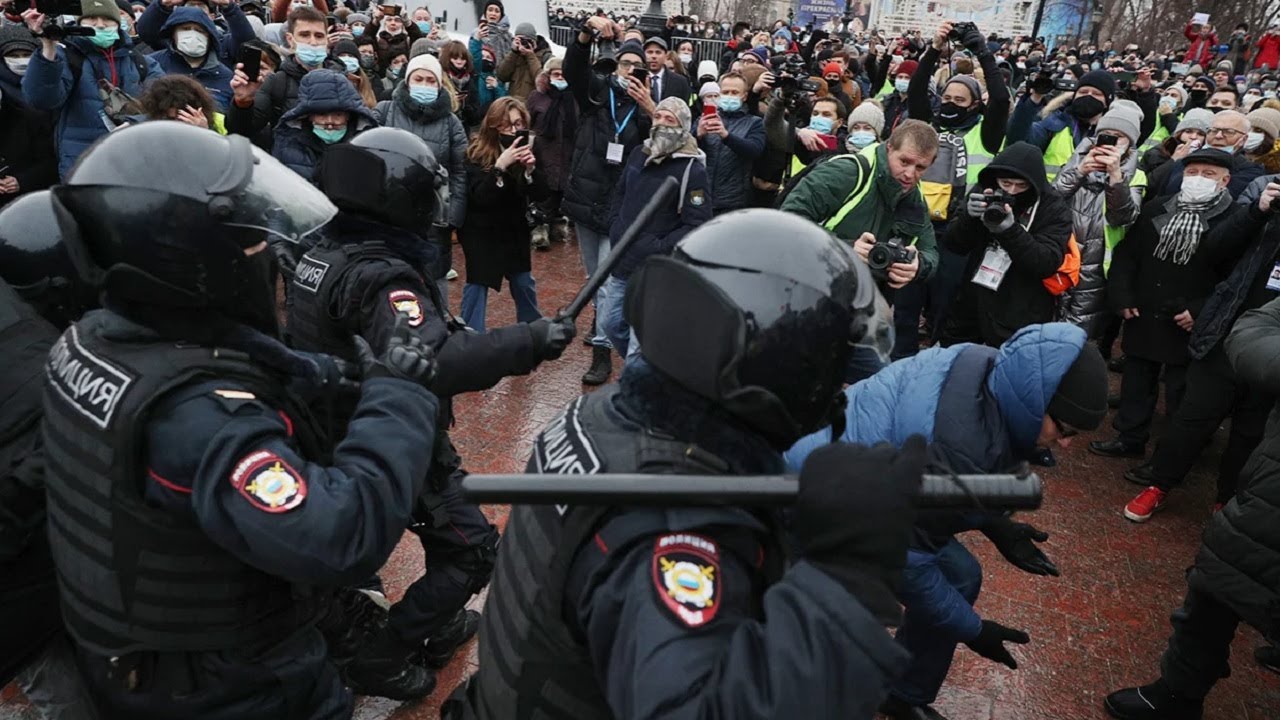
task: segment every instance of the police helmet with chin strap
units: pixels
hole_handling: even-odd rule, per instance
[[[892,320],[867,266],[847,246],[820,227],[800,217],[774,210],[757,209],[729,213],[696,228],[676,246],[673,256],[649,258],[629,283],[623,313],[636,332],[646,361],[684,387],[719,404],[782,449],[829,422],[854,344],[872,345],[883,358],[892,344]]]
[[[63,327],[97,306],[97,291],[80,279],[63,242],[50,191],[43,190],[22,195],[0,210],[0,275],[25,301],[29,303],[48,321],[59,327]]]

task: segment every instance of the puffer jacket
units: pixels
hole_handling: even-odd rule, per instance
[[[365,105],[352,84],[344,75],[326,70],[317,70],[306,74],[299,86],[298,104],[282,117],[275,131],[272,155],[296,172],[309,180],[313,180],[319,160],[327,145],[312,132],[309,116],[316,113],[345,110],[350,116],[348,131],[340,142],[348,142],[359,132],[378,125],[376,117]]]
[[[232,92],[230,87],[233,71],[218,58],[217,47],[218,29],[204,12],[193,7],[180,7],[173,10],[161,30],[161,35],[169,46],[150,55],[167,75],[183,75],[193,78],[209,91],[221,111],[225,112],[231,102]],[[185,23],[195,23],[201,26],[210,38],[209,49],[200,65],[193,67],[188,63],[186,57],[171,46],[174,27]]]
[[[237,3],[229,2],[217,8],[227,29],[215,25],[214,43],[218,58],[223,64],[233,68],[237,61],[238,50],[241,44],[256,38],[254,28],[247,16]],[[148,46],[156,48],[165,47],[168,34],[166,27],[174,9],[161,2],[154,2],[149,4],[136,21],[136,29],[140,40]]]
[[[59,158],[59,175],[64,178],[80,155],[94,142],[109,131],[101,118],[104,106],[99,94],[97,79],[105,79],[136,99],[144,87],[127,36],[122,35],[115,45],[105,51],[96,47],[84,37],[66,37],[65,47],[58,47],[54,61],[47,60],[41,51],[34,53],[22,81],[23,96],[31,108],[56,114],[55,140]],[[81,54],[85,59],[78,78],[74,76],[67,58],[68,52]],[[144,58],[147,69],[146,78],[158,77],[164,73],[154,59]]]
[[[1093,146],[1093,139],[1087,139],[1078,145],[1074,154],[1055,180],[1054,187],[1071,202],[1074,220],[1073,228],[1076,241],[1081,251],[1080,283],[1060,297],[1057,319],[1081,326],[1091,337],[1102,329],[1100,318],[1107,310],[1104,264],[1107,254],[1105,226],[1128,227],[1135,222],[1141,209],[1143,187],[1133,186],[1131,182],[1136,171],[1138,156],[1137,152],[1128,152],[1122,168],[1123,182],[1105,186],[1084,176],[1078,169],[1082,158]]]
[[[714,211],[719,212],[749,207],[752,197],[751,171],[754,161],[763,153],[765,145],[765,132],[762,119],[743,111],[730,112],[720,111],[720,117],[729,135],[722,139],[717,133],[707,133],[697,141],[707,157],[707,173],[709,177]],[[703,118],[699,116],[695,123],[695,137]]]
[[[441,92],[434,103],[428,106],[422,106],[412,100],[405,83],[400,83],[393,92],[392,99],[378,103],[373,111],[381,125],[406,130],[421,138],[432,150],[438,162],[449,172],[449,208],[445,220],[453,227],[459,227],[465,222],[467,190],[467,174],[465,164],[467,137],[462,123],[452,111],[448,93]]]
[[[883,441],[899,447],[917,433],[929,442],[929,461],[958,473],[1006,472],[1027,456],[1035,446],[1047,408],[1060,383],[1086,342],[1084,331],[1062,322],[1024,327],[998,349],[964,343],[946,348],[934,347],[893,363],[872,377],[846,388],[846,426],[840,441],[872,445]],[[938,630],[960,640],[975,637],[982,621],[969,602],[934,568],[938,581],[911,593],[930,596],[923,607],[913,607],[911,611],[929,614]],[[789,470],[797,471],[811,452],[831,442],[830,427],[802,438],[783,455]],[[951,533],[982,527],[989,519],[977,513],[951,514],[949,518],[933,517],[931,527],[946,525]],[[912,551],[928,552],[944,545],[944,537],[923,540],[919,523]]]
[[[1236,496],[1210,518],[1188,580],[1191,587],[1211,594],[1267,637],[1275,637],[1280,630],[1280,516],[1280,410],[1279,406],[1269,417],[1263,439],[1242,470]],[[1249,311],[1239,318],[1226,342],[1226,352],[1237,378],[1257,391],[1280,397],[1280,366],[1274,361],[1280,354],[1280,300],[1273,300],[1262,307]]]

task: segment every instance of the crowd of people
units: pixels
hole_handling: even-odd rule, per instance
[[[0,664],[47,717],[350,717],[352,693],[415,701],[435,691],[435,672],[479,633],[480,669],[446,704],[445,718],[682,716],[704,707],[734,717],[942,718],[933,707],[959,644],[1009,668],[1028,633],[977,614],[982,568],[956,535],[976,530],[1025,573],[1058,575],[1036,527],[991,509],[915,512],[912,498],[925,467],[979,475],[1057,464],[1054,451],[1110,416],[1114,435],[1088,443],[1092,454],[1141,460],[1122,475],[1140,489],[1121,512],[1135,524],[1152,520],[1230,418],[1213,511],[1156,681],[1108,694],[1104,707],[1119,720],[1199,719],[1240,621],[1279,639],[1278,519],[1276,330],[1280,329],[1280,24],[1255,37],[1242,24],[1222,43],[1210,24],[1187,24],[1185,48],[998,37],[964,21],[895,36],[835,16],[819,27],[670,18],[660,27],[606,12],[549,13],[548,24],[570,30],[563,53],[498,0],[484,2],[474,32],[455,36],[429,8],[318,0],[81,0],[75,16],[46,16],[44,3],[0,0],[0,323],[0,351],[13,370],[0,387],[0,604],[13,651]],[[607,270],[580,328],[593,353],[581,383],[612,386],[579,399],[535,440],[531,471],[754,475],[798,471],[800,492],[790,521],[745,509],[517,506],[503,536],[462,493],[463,461],[450,441],[452,400],[558,359],[579,332],[577,317],[543,317],[532,252],[576,243],[585,278]],[[399,603],[388,603],[376,574],[407,528],[422,541],[427,566]],[[487,306],[506,283],[517,324],[489,328]],[[1280,650],[1263,646],[1256,661],[1277,671]],[[464,606],[489,585],[484,615]],[[1162,391],[1167,422],[1152,441]]]

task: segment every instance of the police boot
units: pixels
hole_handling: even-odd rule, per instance
[[[376,590],[340,588],[330,602],[328,612],[316,625],[326,639],[330,660],[341,669],[351,660],[368,637],[380,631],[386,625],[390,604],[382,593]]]
[[[1118,720],[1200,720],[1203,715],[1203,701],[1180,698],[1174,694],[1168,684],[1162,678],[1153,683],[1139,687],[1122,689],[1107,696],[1104,701],[1104,707],[1110,715]]]
[[[608,381],[612,371],[612,364],[611,359],[612,351],[609,347],[593,346],[592,355],[592,365],[582,378],[581,382],[586,385],[596,386],[603,384]]]
[[[418,647],[406,646],[390,628],[385,628],[371,637],[345,669],[344,679],[355,694],[382,697],[394,700],[405,701],[417,700],[430,695],[436,687],[436,678],[434,672],[412,662]]]
[[[420,662],[428,668],[439,669],[446,666],[459,648],[475,636],[479,627],[481,615],[478,611],[462,609],[449,622],[430,637],[418,656]]]
[[[532,233],[532,246],[537,250],[542,251],[546,251],[550,249],[550,243],[547,224],[541,224],[533,228]]]

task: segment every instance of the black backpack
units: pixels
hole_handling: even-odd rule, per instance
[[[779,192],[772,207],[780,209],[786,198],[799,183],[814,169],[832,160],[839,158],[854,158],[859,167],[860,178],[868,178],[870,168],[865,158],[859,153],[836,153],[832,154],[825,154],[816,158],[797,173],[789,178],[784,186]],[[864,184],[860,181],[855,192]]]

